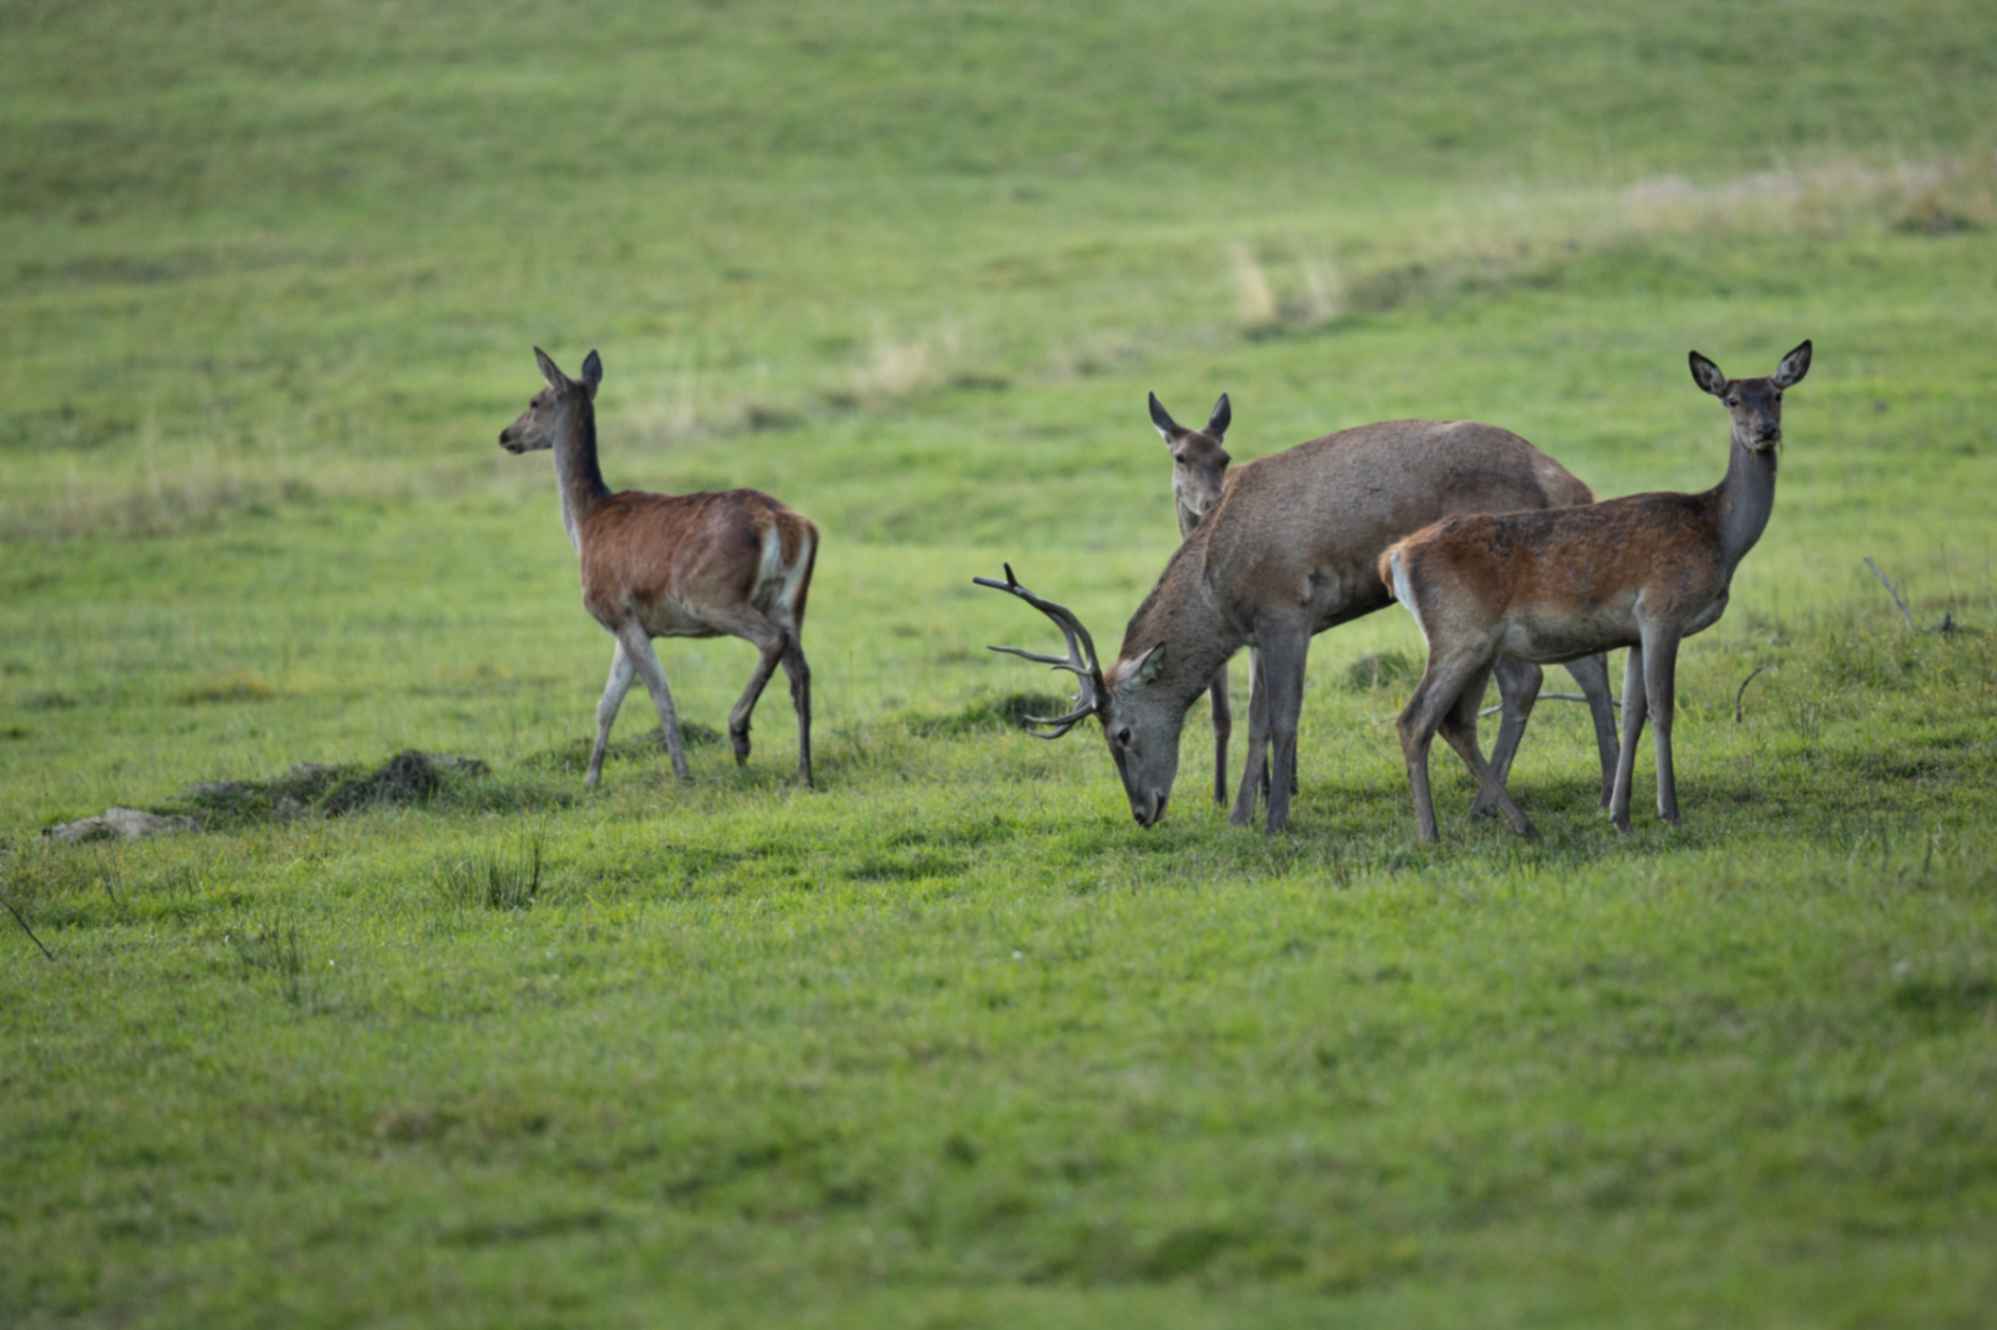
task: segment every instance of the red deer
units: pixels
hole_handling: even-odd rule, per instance
[[[514,454],[552,448],[565,528],[579,556],[583,606],[617,641],[609,675],[596,715],[597,727],[585,784],[597,785],[611,728],[634,674],[643,679],[656,705],[674,772],[680,780],[690,779],[676,711],[651,638],[738,636],[756,645],[761,656],[730,718],[729,734],[738,765],[750,756],[750,714],[779,663],[787,674],[798,726],[798,779],[810,787],[810,670],[800,644],[819,534],[812,522],[766,494],[747,489],[674,495],[608,489],[599,470],[594,405],[603,367],[595,349],[584,360],[581,380],[569,379],[538,346],[534,356],[547,383],[519,418],[499,434],[500,445]]]
[[[1191,431],[1177,424],[1153,392],[1147,395],[1150,419],[1173,457],[1172,483],[1178,527],[1183,541],[1221,498],[1230,456],[1223,446],[1224,435],[1232,419],[1228,394],[1221,394],[1204,429]],[[1227,666],[1223,664],[1209,688],[1215,747],[1214,802],[1224,808],[1227,804],[1227,754],[1231,733],[1231,712]]]
[[[1700,388],[1724,402],[1731,419],[1731,460],[1722,483],[1703,493],[1652,492],[1564,510],[1449,516],[1393,545],[1379,558],[1378,577],[1410,611],[1429,643],[1427,669],[1398,723],[1422,842],[1438,837],[1427,775],[1427,752],[1438,729],[1469,766],[1481,800],[1494,804],[1521,835],[1532,835],[1530,823],[1477,752],[1474,724],[1485,678],[1501,655],[1549,663],[1628,646],[1620,750],[1608,809],[1615,827],[1627,833],[1635,751],[1647,714],[1654,722],[1659,816],[1669,824],[1679,822],[1671,751],[1675,661],[1680,641],[1718,622],[1727,603],[1731,578],[1770,520],[1774,495],[1783,391],[1805,378],[1813,349],[1807,340],[1783,357],[1772,377],[1732,381],[1698,351],[1689,353],[1690,372]]]
[[[1589,488],[1516,434],[1476,422],[1399,421],[1362,426],[1311,441],[1234,469],[1219,502],[1188,535],[1128,625],[1118,659],[1104,672],[1087,632],[1070,610],[1032,594],[1014,578],[973,580],[1022,598],[1049,616],[1068,639],[1065,659],[994,647],[1072,672],[1082,681],[1077,707],[1064,716],[1036,721],[1054,739],[1092,715],[1099,717],[1136,821],[1147,828],[1160,820],[1176,773],[1180,733],[1187,710],[1241,645],[1253,644],[1259,655],[1251,697],[1248,757],[1230,820],[1243,825],[1252,820],[1269,756],[1267,829],[1286,826],[1296,770],[1295,747],[1309,639],[1316,633],[1384,607],[1391,599],[1374,572],[1384,546],[1444,514],[1593,502]],[[1507,709],[1498,748],[1508,766],[1536,694],[1542,672],[1524,661],[1500,660],[1498,674]],[[1595,719],[1606,800],[1617,757],[1605,662],[1590,656],[1568,666],[1588,696]]]

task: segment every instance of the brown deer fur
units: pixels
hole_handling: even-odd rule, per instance
[[[1718,621],[1727,603],[1732,575],[1765,528],[1773,504],[1782,392],[1807,374],[1812,348],[1807,340],[1788,354],[1769,379],[1730,380],[1696,351],[1690,361],[1695,383],[1724,402],[1731,418],[1731,463],[1721,484],[1703,493],[1649,492],[1567,510],[1451,515],[1391,546],[1379,558],[1376,577],[1405,603],[1429,642],[1429,664],[1399,723],[1421,840],[1437,838],[1425,759],[1438,730],[1469,766],[1483,798],[1496,805],[1523,835],[1531,825],[1479,758],[1474,729],[1476,703],[1498,652],[1542,663],[1628,646],[1620,752],[1609,808],[1615,826],[1627,832],[1635,748],[1647,715],[1654,722],[1660,817],[1679,821],[1671,753],[1676,652],[1680,641]]]
[[[1447,513],[1546,507],[1592,500],[1586,486],[1522,438],[1493,426],[1469,422],[1395,421],[1346,430],[1234,468],[1219,503],[1185,539],[1127,627],[1120,656],[1108,671],[1080,658],[1071,640],[1069,668],[1084,679],[1082,709],[1058,722],[1060,734],[1087,713],[1099,715],[1136,821],[1149,827],[1161,816],[1175,776],[1180,732],[1186,711],[1236,649],[1251,643],[1260,654],[1250,711],[1249,752],[1232,819],[1245,824],[1252,816],[1270,749],[1268,829],[1286,825],[1295,766],[1295,742],[1309,639],[1316,633],[1386,606],[1390,598],[1374,572],[1378,554],[1385,545]],[[1596,703],[1606,782],[1615,760],[1605,667],[1598,657],[1571,666]],[[1501,670],[1501,684],[1526,699],[1512,710],[1521,731],[1540,670],[1523,663]],[[1016,583],[980,582],[1028,598]]]
[[[537,347],[536,359],[548,384],[499,439],[513,453],[553,448],[565,524],[578,554],[584,607],[617,641],[608,681],[597,711],[597,731],[586,777],[587,785],[598,783],[611,727],[634,675],[643,678],[655,701],[675,775],[689,777],[674,705],[651,638],[738,636],[758,646],[760,661],[730,718],[729,733],[738,764],[750,755],[750,717],[763,689],[779,664],[788,675],[799,729],[798,779],[810,786],[810,673],[800,641],[818,542],[816,526],[769,495],[747,489],[679,495],[607,490],[598,467],[593,403],[603,369],[596,351],[588,353],[580,380],[571,380]]]

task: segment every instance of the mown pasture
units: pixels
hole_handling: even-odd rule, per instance
[[[0,896],[0,1216],[0,1324],[54,1325],[1319,1325],[1981,1325],[1997,1300],[1997,549],[1989,519],[1997,393],[1987,334],[1997,299],[1997,17],[1977,3],[1607,6],[1558,15],[1527,4],[692,7],[28,3],[9,6],[0,98]],[[1374,418],[1471,415],[1521,431],[1606,494],[1712,485],[1725,467],[1725,413],[1689,381],[1688,348],[1752,375],[1807,335],[1818,361],[1790,401],[1777,510],[1721,621],[1679,659],[1679,829],[1656,822],[1646,746],[1630,838],[1605,826],[1583,710],[1542,702],[1512,782],[1543,838],[1469,821],[1461,769],[1434,759],[1443,844],[1417,848],[1393,722],[1420,665],[1416,630],[1389,610],[1315,642],[1290,832],[1233,829],[1199,794],[1211,743],[1196,707],[1169,818],[1140,831],[1093,730],[1038,744],[1008,718],[1059,681],[983,648],[1052,635],[1022,606],[969,584],[1007,561],[1114,643],[1176,537],[1147,389],[1189,419],[1229,390],[1237,459]],[[673,784],[635,693],[599,792],[580,775],[609,643],[581,611],[545,459],[503,455],[494,436],[535,389],[534,343],[569,366],[601,347],[603,465],[614,486],[769,488],[825,531],[810,617],[820,790],[796,791],[782,685],[765,697],[747,769],[713,739],[753,660],[741,642],[663,643],[696,779]],[[340,785],[409,749],[479,758],[418,797],[323,814]],[[203,830],[136,842],[57,846],[41,830],[117,803],[199,817]]]

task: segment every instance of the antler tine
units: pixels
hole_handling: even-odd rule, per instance
[[[1077,663],[1073,658],[1059,658],[1027,651],[1016,647],[991,645],[987,649],[1013,655],[1033,662],[1046,664],[1054,668],[1067,670],[1086,677],[1086,667]]]
[[[1086,684],[1078,697],[1076,709],[1062,716],[1054,717],[1022,716],[1023,728],[1034,737],[1051,740],[1059,738],[1095,712],[1096,704]],[[1038,731],[1034,726],[1049,726],[1054,728],[1047,732]]]
[[[1063,658],[1031,652],[1015,647],[993,645],[989,649],[1071,672],[1081,680],[1076,710],[1057,718],[1022,717],[1029,725],[1054,726],[1051,732],[1029,729],[1037,738],[1058,739],[1083,720],[1101,710],[1106,691],[1091,637],[1069,609],[1036,596],[1020,584],[1009,563],[1004,565],[1006,581],[974,577],[975,584],[1004,591],[1026,601],[1047,616],[1062,630],[1069,654]]]
[[[1026,601],[1047,616],[1062,630],[1069,649],[1069,659],[1073,666],[1085,666],[1086,670],[1075,667],[1074,672],[1099,683],[1102,669],[1091,636],[1071,610],[1064,606],[1037,596],[1018,581],[1010,564],[1004,563],[1006,579],[1003,583],[987,578],[973,578],[975,584],[1005,591]],[[1061,665],[1065,663],[1007,648],[992,648],[998,650],[1004,650],[1046,663]]]

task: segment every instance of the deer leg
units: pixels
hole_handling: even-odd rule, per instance
[[[1613,700],[1609,685],[1607,652],[1570,661],[1564,666],[1586,697],[1594,726],[1602,772],[1600,806],[1606,808],[1611,800],[1619,751]]]
[[[798,778],[806,789],[814,788],[811,767],[811,730],[810,670],[797,636],[789,634],[781,661],[789,680],[792,700],[797,722],[799,741],[799,757]]]
[[[1481,806],[1501,811],[1516,833],[1529,838],[1535,834],[1524,813],[1506,792],[1494,766],[1485,764],[1477,744],[1477,717],[1489,671],[1488,667],[1476,672],[1463,684],[1453,704],[1442,713],[1439,728],[1444,738],[1464,762],[1478,788],[1472,812]],[[1541,672],[1534,666],[1531,672],[1536,675]],[[1529,677],[1521,673],[1517,679]]]
[[[1417,840],[1423,843],[1434,843],[1439,839],[1428,773],[1428,754],[1434,736],[1444,717],[1454,706],[1457,694],[1467,682],[1459,668],[1453,675],[1441,668],[1443,664],[1432,650],[1423,676],[1396,724],[1404,754],[1417,824]]]
[[[1253,821],[1258,795],[1262,792],[1268,733],[1268,698],[1260,652],[1251,657],[1251,692],[1246,760],[1234,807],[1229,820],[1233,825],[1246,826]]]
[[[682,781],[689,781],[690,777],[674,705],[663,668],[643,627],[631,622],[618,630],[618,639],[625,653],[648,688],[657,709],[675,776]]]
[[[1214,788],[1214,799],[1217,805],[1223,808],[1227,806],[1227,776],[1228,749],[1231,732],[1231,712],[1227,666],[1223,664],[1210,685],[1210,696],[1215,749]]]
[[[1270,835],[1287,827],[1296,759],[1296,745],[1309,640],[1308,628],[1263,634],[1261,642],[1260,661],[1267,696],[1266,723],[1270,752],[1269,763],[1267,831]]]
[[[738,766],[745,765],[751,751],[750,724],[754,708],[787,649],[788,637],[779,630],[772,637],[752,638],[759,651],[759,661],[738,701],[730,713],[729,736]]]
[[[1680,639],[1673,630],[1661,626],[1643,634],[1644,680],[1647,711],[1656,752],[1658,814],[1666,823],[1678,825],[1680,818],[1676,795],[1671,737],[1675,705],[1675,658]]]
[[[1261,790],[1264,799],[1268,796],[1272,774],[1265,761],[1259,775]],[[1296,796],[1299,788],[1294,762],[1288,774],[1288,787],[1292,797]],[[1259,668],[1260,652],[1251,652],[1256,668]]]
[[[1631,646],[1626,655],[1622,734],[1609,810],[1612,823],[1619,832],[1628,833],[1631,829],[1629,810],[1634,759],[1647,708],[1644,675],[1645,650],[1640,646]]]
[[[1501,723],[1490,764],[1501,794],[1509,778],[1509,771],[1543,680],[1543,672],[1537,664],[1510,656],[1499,656],[1494,666],[1502,704]],[[1481,779],[1470,811],[1473,817],[1491,815],[1499,806]],[[1476,700],[1481,704],[1482,690],[1479,686]]]
[[[634,677],[635,669],[620,639],[616,644],[605,688],[596,711],[596,734],[585,778],[586,787],[593,788],[598,785],[611,730],[625,695]]]
[[[1270,768],[1270,752],[1266,742],[1268,718],[1267,705],[1266,678],[1262,673],[1264,666],[1262,654],[1258,648],[1251,648],[1251,668],[1255,670],[1264,689],[1265,709],[1264,713],[1265,743],[1261,760],[1255,767],[1254,775],[1260,798],[1266,804],[1270,796],[1271,773]]]
[[[729,737],[738,766],[744,765],[751,753],[751,723],[753,712],[764,690],[790,645],[793,635],[782,623],[752,608],[739,608],[730,610],[710,610],[705,618],[711,628],[740,638],[754,645],[759,653],[758,663],[730,714]]]
[[[1292,745],[1287,760],[1285,777],[1290,797],[1294,799],[1299,791],[1296,748]],[[1303,681],[1299,677],[1298,686],[1299,727],[1300,730],[1300,713],[1303,685]],[[1308,634],[1304,640],[1308,644]]]

